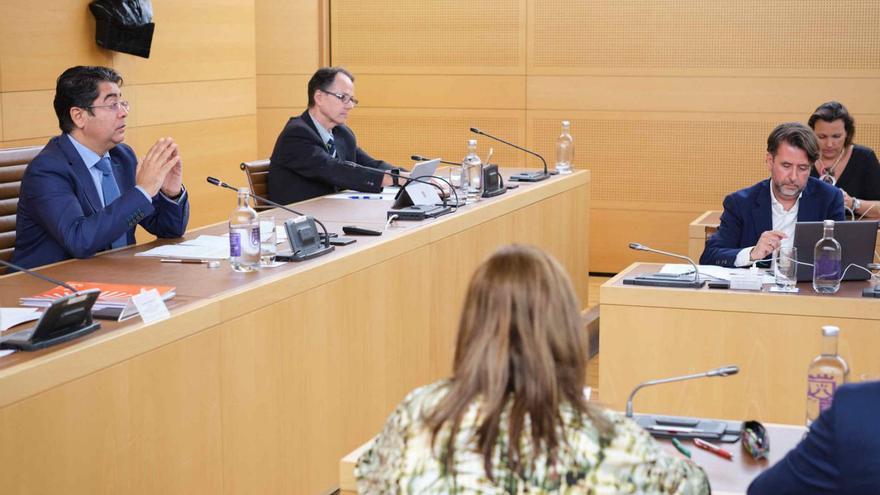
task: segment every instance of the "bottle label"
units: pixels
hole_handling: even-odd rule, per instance
[[[808,388],[807,395],[809,399],[817,400],[819,407],[819,412],[823,411],[827,409],[831,406],[833,396],[837,387],[837,383],[832,375],[822,374],[810,374],[808,377]]]
[[[241,257],[241,238],[240,231],[236,230],[232,230],[229,235],[230,245],[230,257]]]

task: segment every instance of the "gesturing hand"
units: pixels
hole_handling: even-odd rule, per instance
[[[155,196],[161,188],[166,195],[176,197],[180,192],[182,180],[182,164],[176,143],[170,138],[161,138],[154,144],[138,164],[136,171],[136,184],[144,189],[151,196]]]

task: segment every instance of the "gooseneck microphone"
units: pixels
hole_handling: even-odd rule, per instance
[[[429,161],[430,159],[420,155],[411,155],[411,159],[418,162],[423,161]],[[462,164],[460,163],[459,163],[447,161],[441,159],[440,158],[439,163],[456,166],[460,166]]]
[[[268,204],[299,216],[300,217],[286,220],[284,224],[291,250],[289,255],[280,253],[275,257],[298,262],[314,258],[330,253],[336,249],[330,245],[330,236],[324,224],[313,217],[305,215],[293,209],[251,193],[251,196]],[[213,185],[231,190],[238,191],[238,189],[216,178],[208,176],[206,181]],[[314,224],[319,224],[324,233],[323,246],[319,243],[320,237]]]
[[[543,173],[539,172],[531,172],[516,174],[510,177],[510,180],[525,182],[536,182],[544,180],[551,176],[546,161],[542,156],[535,152],[519,146],[500,138],[484,132],[477,128],[471,126],[470,131],[476,134],[482,135],[537,157],[543,162]]]
[[[33,351],[71,340],[92,332],[100,328],[100,324],[93,321],[92,308],[101,292],[97,288],[80,291],[64,282],[0,259],[0,264],[69,290],[71,293],[53,299],[33,328],[8,334],[0,338],[0,349],[16,349],[26,351]]]
[[[46,276],[34,271],[25,268],[4,260],[0,259],[0,264],[18,271],[23,272],[31,276],[35,277],[53,284],[61,286],[75,293],[77,289],[62,281]]]
[[[633,418],[633,403],[634,397],[639,390],[645,387],[668,383],[688,380],[706,377],[725,377],[734,375],[739,372],[738,366],[732,365],[728,365],[701,373],[692,374],[662,379],[652,380],[640,383],[629,395],[626,405],[626,417]]]
[[[256,195],[252,193],[248,193],[253,197],[270,205],[297,215],[308,217],[308,216],[284,205],[279,204],[260,196]],[[216,186],[236,191],[239,189],[214,177],[208,176],[206,181],[209,183]],[[320,225],[324,233],[324,241],[325,247],[330,247],[330,238],[327,229],[323,223],[313,217],[310,217],[319,225]]]
[[[629,244],[630,249],[649,252],[677,258],[685,260],[693,266],[693,280],[682,280],[681,277],[688,274],[670,274],[658,273],[647,275],[643,275],[629,279],[625,279],[623,283],[635,285],[644,285],[668,287],[684,287],[697,288],[702,287],[703,283],[700,277],[698,266],[693,260],[686,256],[655,249],[634,242]]]

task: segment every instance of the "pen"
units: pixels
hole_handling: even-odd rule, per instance
[[[172,263],[195,264],[205,264],[209,263],[209,260],[193,259],[160,259],[160,263]]]
[[[694,438],[693,443],[698,447],[704,449],[728,460],[732,460],[732,453],[720,447],[709,442],[703,440],[699,438]]]
[[[690,451],[682,445],[682,444],[676,437],[672,437],[671,440],[672,443],[677,450],[684,455],[690,459],[692,455]]]

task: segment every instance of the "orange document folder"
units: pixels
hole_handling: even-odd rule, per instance
[[[79,291],[98,288],[101,292],[94,306],[99,307],[124,308],[130,298],[144,290],[156,289],[163,300],[171,299],[175,294],[175,287],[167,286],[153,286],[83,282],[65,282]],[[61,286],[55,287],[37,295],[20,298],[20,304],[24,306],[47,307],[56,299],[71,293],[71,291]]]

